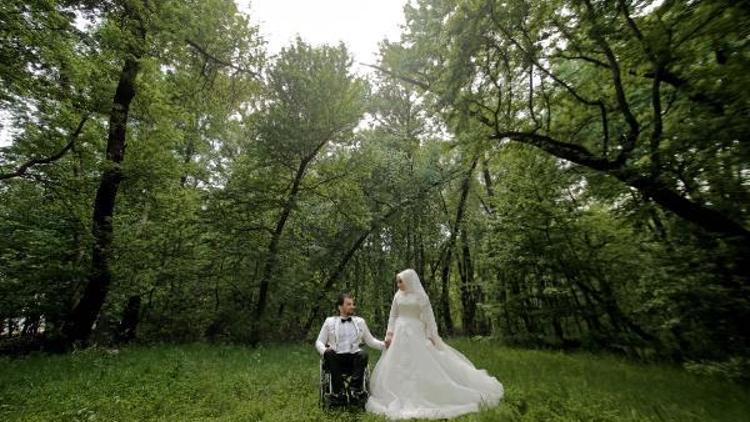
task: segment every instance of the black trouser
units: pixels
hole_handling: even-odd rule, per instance
[[[364,371],[368,361],[368,355],[365,350],[361,350],[355,353],[343,353],[339,354],[329,348],[324,354],[323,360],[324,368],[330,371],[331,375],[333,391],[335,393],[341,393],[343,389],[343,374],[352,374],[351,387],[352,390],[362,390],[364,378]]]

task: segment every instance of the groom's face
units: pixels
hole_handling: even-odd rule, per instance
[[[354,314],[355,308],[354,302],[352,298],[346,298],[345,297],[344,302],[343,304],[339,306],[339,310],[342,315],[346,316],[350,316]]]

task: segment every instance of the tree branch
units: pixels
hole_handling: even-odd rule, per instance
[[[78,125],[74,131],[69,137],[68,143],[59,151],[53,155],[46,158],[38,159],[32,159],[19,166],[16,170],[10,173],[0,174],[0,180],[3,180],[23,176],[29,168],[38,164],[47,164],[58,160],[64,156],[73,146],[80,135],[86,122],[89,118],[89,114],[85,114],[81,119]]]
[[[392,71],[377,65],[368,64],[366,63],[360,62],[360,64],[380,71],[392,77],[399,79],[403,81],[417,86],[425,90],[429,91],[430,87],[428,83],[409,77],[402,75],[400,75]]]
[[[597,156],[583,146],[557,140],[547,135],[529,132],[511,131],[502,131],[494,134],[489,138],[499,140],[506,138],[535,146],[558,157],[596,170],[607,171],[615,169],[619,164]]]
[[[640,132],[640,127],[638,122],[631,110],[625,94],[625,90],[623,84],[619,64],[613,51],[602,35],[597,33],[596,28],[594,29],[594,39],[604,52],[607,59],[612,76],[612,80],[615,90],[617,103],[628,125],[629,129],[626,135],[624,143],[617,159],[618,162],[624,162],[627,158],[628,154],[634,149]],[[587,17],[593,27],[597,26],[595,19],[594,9],[590,0],[583,0],[587,10]]]
[[[604,172],[637,189],[663,207],[671,211],[680,217],[697,225],[711,232],[722,234],[728,239],[737,241],[746,244],[750,241],[750,231],[741,224],[728,217],[719,211],[681,196],[660,179],[643,175],[634,170],[626,168],[618,163],[595,157],[584,147],[559,141],[548,136],[534,133],[508,131],[495,134],[490,138],[497,139],[508,138],[537,147],[553,155],[590,168]]]
[[[211,60],[223,66],[231,68],[236,70],[237,72],[246,73],[260,80],[260,75],[256,72],[236,65],[227,60],[219,58],[209,52],[201,46],[195,42],[189,39],[186,39],[187,44],[194,48],[195,50],[206,58]]]

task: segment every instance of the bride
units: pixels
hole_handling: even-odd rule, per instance
[[[385,340],[386,348],[374,368],[370,380],[370,396],[366,404],[367,411],[385,416],[391,419],[422,418],[449,418],[497,405],[504,396],[503,384],[484,370],[477,369],[463,354],[442,341],[438,334],[434,314],[428,297],[414,269],[406,269],[397,275],[398,289],[392,303]]]

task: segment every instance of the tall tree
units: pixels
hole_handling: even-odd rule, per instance
[[[105,300],[111,280],[110,263],[111,249],[113,233],[112,226],[112,219],[118,188],[122,178],[121,164],[124,159],[128,118],[131,103],[136,93],[136,78],[140,69],[140,62],[145,52],[146,25],[147,13],[143,4],[125,2],[117,13],[122,20],[122,50],[123,62],[109,115],[106,155],[107,164],[104,168],[94,202],[92,232],[94,240],[90,273],[83,295],[74,306],[62,329],[63,342],[67,345],[88,339],[93,325]]]
[[[748,20],[747,9],[731,2],[618,2],[562,1],[540,3],[487,1],[461,4],[424,0],[406,8],[410,25],[403,38],[411,47],[395,46],[391,70],[440,96],[439,105],[455,116],[470,116],[486,126],[489,138],[501,141],[507,139],[532,145],[560,158],[616,178],[687,221],[730,242],[744,254],[748,249],[750,232],[745,225],[746,207],[720,199],[726,195],[746,198],[747,149],[739,141],[747,131],[747,120],[736,117],[748,114],[748,101],[741,88],[746,82],[746,72],[742,72],[746,42],[736,22]],[[730,188],[709,176],[720,168],[732,168]],[[711,166],[694,167],[684,164],[691,151],[697,151]],[[750,276],[747,266],[736,260],[736,273]],[[696,179],[705,180],[704,189],[695,187]],[[705,63],[701,70],[695,68],[695,62]],[[696,125],[683,123],[688,116]]]
[[[259,146],[276,165],[285,167],[291,171],[291,176],[272,230],[258,283],[258,295],[253,308],[255,320],[259,323],[265,312],[268,301],[268,294],[279,259],[279,247],[286,225],[299,197],[301,186],[310,166],[327,145],[347,138],[362,116],[366,89],[365,81],[351,74],[352,60],[344,45],[314,47],[297,38],[294,44],[281,50],[268,75],[268,108],[258,116],[257,133]]]

